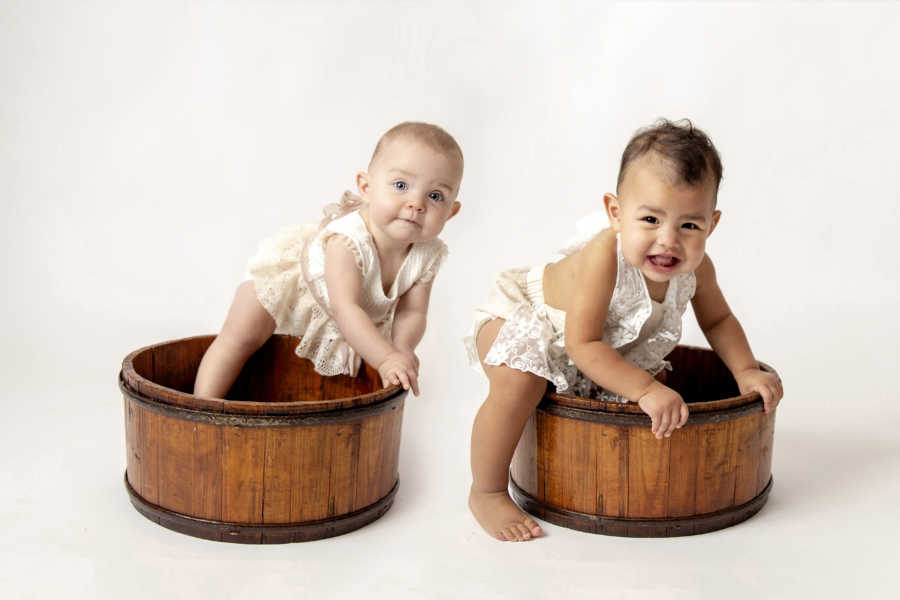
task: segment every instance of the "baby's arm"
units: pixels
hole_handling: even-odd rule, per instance
[[[414,350],[423,337],[426,328],[427,314],[432,286],[432,281],[427,283],[414,284],[400,299],[396,311],[392,330],[393,344],[399,351],[409,355],[418,369],[419,362]]]
[[[376,328],[371,319],[361,306],[360,299],[362,291],[362,277],[353,253],[345,244],[333,238],[327,242],[325,252],[325,280],[332,312],[340,330],[349,344],[364,360],[378,369],[384,385],[397,384],[418,394],[417,369],[409,357],[395,349]]]
[[[742,394],[757,391],[763,399],[765,413],[773,410],[783,395],[782,383],[774,374],[762,371],[753,355],[742,327],[731,311],[717,283],[715,269],[710,259],[707,255],[696,271],[697,287],[692,303],[699,325],[710,344],[732,373]]]
[[[637,403],[651,418],[651,431],[659,439],[670,436],[675,429],[684,425],[688,417],[688,408],[678,393],[659,382],[646,371],[628,362],[613,348],[602,341],[608,309],[615,285],[617,268],[616,239],[612,231],[607,230],[592,240],[578,255],[578,284],[566,317],[566,351],[577,367],[600,386]]]

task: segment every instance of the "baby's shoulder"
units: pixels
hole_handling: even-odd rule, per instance
[[[617,245],[617,233],[613,228],[607,227],[599,232],[593,239],[592,241],[604,244],[615,249]]]
[[[553,265],[551,281],[557,283],[559,288],[566,290],[563,296],[578,294],[596,295],[598,289],[610,290],[614,287],[617,276],[617,240],[615,232],[609,228],[597,233],[579,249]]]
[[[700,264],[693,272],[696,284],[696,289],[699,290],[707,285],[716,281],[716,273],[715,268],[709,254],[705,254]]]
[[[611,228],[607,228],[599,232],[586,243],[582,249],[577,252],[583,256],[588,256],[593,259],[602,258],[616,257],[618,242],[616,232]]]

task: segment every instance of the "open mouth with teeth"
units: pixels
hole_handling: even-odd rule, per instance
[[[648,261],[654,266],[663,270],[670,270],[676,267],[680,263],[680,259],[674,256],[668,255],[648,255]]]

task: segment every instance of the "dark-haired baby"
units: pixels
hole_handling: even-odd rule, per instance
[[[718,153],[707,136],[688,122],[663,121],[637,132],[623,152],[616,192],[604,194],[605,219],[596,214],[579,222],[580,235],[550,262],[527,269],[510,269],[498,275],[488,303],[477,309],[474,329],[467,342],[471,362],[482,367],[490,382],[489,394],[473,422],[471,457],[473,477],[468,506],[487,533],[500,540],[523,541],[541,535],[541,527],[514,504],[506,489],[510,461],[524,426],[551,381],[559,391],[608,400],[637,403],[650,417],[652,433],[661,440],[686,423],[689,411],[681,396],[663,383],[667,363],[664,359],[680,340],[682,314],[690,301],[706,338],[734,376],[741,393],[756,391],[762,396],[766,413],[774,409],[784,392],[777,376],[759,369],[740,324],[730,310],[717,283],[713,264],[704,249],[722,214],[716,207],[722,168]]]

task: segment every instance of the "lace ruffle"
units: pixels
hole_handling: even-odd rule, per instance
[[[303,279],[301,264],[301,258],[305,242],[317,233],[317,228],[313,225],[300,225],[284,229],[275,235],[262,241],[255,256],[248,262],[248,273],[253,279],[258,300],[277,323],[285,321],[296,308],[306,286]]]

